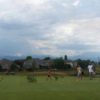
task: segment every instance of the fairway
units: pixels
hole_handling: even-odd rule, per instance
[[[0,75],[0,80],[1,78],[0,85],[0,100],[100,100],[100,83],[99,78],[94,78],[93,80],[89,80],[89,78],[87,77],[83,78],[84,81],[82,83],[81,81],[77,82],[77,77],[72,77],[64,76],[64,78],[61,78],[59,75],[59,79],[56,81],[52,75],[53,82],[49,78],[47,82],[46,80],[47,76],[36,76],[37,82],[35,83],[31,83],[27,81],[27,76],[23,75],[24,76],[15,75],[17,76],[12,76]]]

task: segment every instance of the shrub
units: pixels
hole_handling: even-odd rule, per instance
[[[27,67],[27,71],[33,71],[32,67],[28,68]]]
[[[58,80],[58,76],[55,75],[54,77],[56,81]]]
[[[59,77],[64,78],[64,76],[62,75]]]
[[[37,81],[34,75],[29,75],[28,74],[27,79],[29,82],[33,82],[33,83]]]
[[[71,69],[71,65],[69,64],[65,64],[64,67],[64,69],[68,69],[67,70]]]

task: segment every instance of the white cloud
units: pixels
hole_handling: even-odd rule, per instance
[[[57,38],[53,40],[57,40],[55,42],[55,44],[65,45],[66,48],[68,44],[69,45],[72,47],[74,43],[75,46],[76,44],[76,48],[77,50],[73,50],[65,48],[67,49],[65,50],[62,49],[61,51],[60,48],[58,51],[56,47],[55,51],[56,49],[58,53],[59,52],[58,54],[62,54],[63,55],[66,51],[68,55],[71,56],[79,55],[87,52],[99,52],[100,50],[100,46],[99,42],[100,44],[100,38],[99,40],[100,34],[99,35],[100,29],[100,18],[95,18],[91,19],[77,20],[72,20],[68,23],[61,24],[61,23],[57,25],[59,26],[54,27],[55,31],[54,36],[55,37]],[[87,47],[92,46],[92,48],[90,49],[82,50],[78,50],[78,49],[82,47],[77,47],[77,45],[78,45],[82,46],[80,45],[89,46]]]
[[[79,1],[75,1],[73,4],[74,6],[78,6],[80,2]]]
[[[68,22],[70,23],[59,24],[58,26],[54,27],[55,31],[55,34],[58,36],[55,38],[62,39],[68,39],[69,37],[73,37],[79,41],[81,41],[79,42],[83,44],[87,44],[89,45],[88,43],[92,44],[95,45],[93,44],[99,45],[100,40],[99,38],[100,34],[99,33],[100,29],[99,31],[100,27],[100,18],[94,18],[92,19],[77,20],[72,20]],[[70,40],[69,42],[71,42]]]
[[[63,6],[68,8],[68,5],[66,3],[62,3]]]
[[[50,0],[24,0],[25,2],[30,4],[39,5],[49,1]]]
[[[38,5],[45,4],[43,3],[50,1],[48,0],[10,0],[8,1],[12,3],[13,4],[23,5],[21,6],[25,5],[24,6],[27,4]],[[7,1],[9,0],[4,0]]]
[[[64,50],[61,50],[55,47],[54,44],[58,44],[62,42],[58,41],[51,41],[53,42],[49,41],[48,42],[46,41],[39,41],[29,40],[29,44],[31,47],[31,48],[30,52],[33,53],[36,51],[38,52],[34,54],[38,54],[36,55],[40,54],[47,55],[51,55],[52,54],[54,56],[58,56],[59,57],[61,55],[65,55],[67,52],[67,55],[72,56],[80,55],[80,54],[84,53],[84,51],[74,50],[66,50],[68,49]],[[40,50],[40,48],[45,48],[42,50]],[[46,49],[47,47],[48,49]],[[48,47],[49,47],[50,48],[48,48]]]
[[[0,19],[1,23],[0,30],[1,31],[0,36],[0,40],[6,40],[8,43],[10,40],[11,47],[15,46],[15,44],[19,43],[20,51],[19,49],[14,52],[12,53],[18,56],[24,55],[29,53],[32,54],[48,54],[56,56],[68,54],[69,56],[73,56],[83,54],[83,53],[91,51],[91,52],[100,51],[100,38],[99,40],[100,35],[99,30],[100,32],[100,22],[99,13],[99,9],[97,10],[95,6],[94,8],[96,9],[92,14],[93,9],[88,9],[88,10],[86,14],[85,4],[87,4],[87,1],[83,3],[81,7],[78,6],[79,4],[80,4],[80,0],[66,0],[62,1],[62,0],[13,0],[4,0],[0,1],[0,8],[1,6],[0,13]],[[89,46],[92,48],[90,49],[80,50],[77,48],[81,48],[81,45],[84,45],[84,48]],[[6,53],[4,54],[9,54],[13,52],[5,51]],[[69,5],[72,5],[72,1],[75,1],[72,6]],[[6,46],[4,41],[5,48],[3,47],[5,50]],[[24,47],[25,51],[22,51]],[[22,46],[21,42],[22,43],[24,44]],[[3,44],[0,44],[1,47]],[[11,49],[14,51],[13,48]],[[91,12],[91,13],[87,13],[89,12]],[[66,47],[69,46],[69,48]],[[76,7],[77,6],[75,9],[75,5]],[[81,8],[84,7],[83,9]],[[18,41],[21,40],[23,41]],[[58,46],[60,45],[61,47]],[[71,47],[74,46],[76,47]]]
[[[100,23],[99,25],[100,21],[100,18],[95,18],[91,19],[79,20],[74,21],[76,20],[72,21],[73,24],[76,24],[76,27],[73,27],[73,31],[76,32],[73,34],[78,34],[78,36],[77,37],[81,44],[93,45],[96,44],[94,45],[99,45],[100,39],[99,40],[100,33],[99,35]]]
[[[18,53],[16,54],[14,55],[16,56],[22,56],[24,54]]]
[[[44,3],[48,2],[50,0],[33,0],[35,1],[31,0],[5,0],[3,1],[2,1],[0,5],[1,5],[1,8],[0,13],[1,11],[0,15],[0,19],[5,21],[6,22],[16,22],[14,21],[19,22],[32,22],[32,20],[37,21],[35,20],[39,20],[40,17],[43,16],[42,12],[45,11],[49,11],[47,10],[52,9],[52,6],[48,5],[44,5]],[[4,6],[2,6],[3,3]],[[5,3],[6,2],[8,3]]]

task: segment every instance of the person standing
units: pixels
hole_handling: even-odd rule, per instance
[[[91,63],[89,63],[88,68],[90,79],[91,81],[93,78],[93,65],[92,67]]]
[[[84,70],[82,68],[82,79],[84,76]]]
[[[94,63],[92,63],[93,72],[93,76],[95,79],[95,67]]]
[[[50,78],[52,82],[51,73],[51,67],[48,72],[48,76],[46,80],[47,82],[48,78]]]
[[[82,69],[78,64],[77,71],[78,76],[77,80],[78,82],[80,77],[82,82],[83,81],[82,78]]]

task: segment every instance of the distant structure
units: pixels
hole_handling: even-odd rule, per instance
[[[65,65],[66,64],[72,65],[71,66],[72,69],[76,69],[77,65],[77,61],[68,60],[67,57],[67,55],[65,55],[64,58]]]
[[[25,61],[24,60],[23,67],[24,69],[31,68],[29,67],[33,66],[37,69],[46,69],[50,68],[51,65],[53,61],[52,59],[46,60],[42,60],[38,58],[32,58],[32,59]]]
[[[67,60],[67,55],[65,55],[65,60]]]
[[[70,64],[72,69],[76,69],[77,67],[77,61],[67,60],[65,60],[65,64]]]

